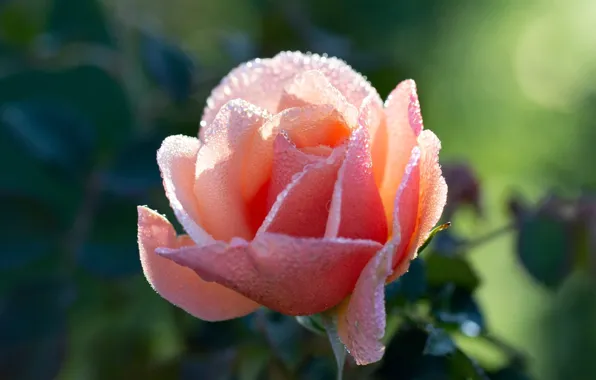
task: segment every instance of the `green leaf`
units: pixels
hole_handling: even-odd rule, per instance
[[[0,79],[0,104],[19,102],[26,102],[32,99],[51,99],[57,103],[66,105],[96,127],[98,154],[105,155],[112,155],[112,150],[124,143],[132,130],[133,122],[133,117],[127,95],[121,84],[114,78],[104,71],[94,66],[80,66],[72,69],[58,71],[26,70]]]
[[[66,335],[67,311],[75,296],[75,290],[70,282],[61,277],[46,277],[31,281],[27,280],[10,288],[0,299],[1,310],[0,315],[0,375],[5,379],[45,380],[55,379],[62,366],[62,360],[64,359],[67,339]]]
[[[422,298],[426,294],[427,286],[426,263],[422,258],[418,257],[410,262],[410,265],[408,271],[398,279],[385,288],[387,304],[392,305],[398,305],[404,302],[414,302]]]
[[[106,190],[117,195],[138,197],[144,195],[150,190],[156,188],[161,188],[162,181],[156,159],[156,155],[165,137],[159,134],[152,134],[133,141],[125,145],[103,177],[102,182]]]
[[[451,283],[459,287],[472,291],[479,285],[480,280],[474,269],[471,266],[463,257],[457,256],[447,256],[433,252],[424,257],[426,264],[428,285],[434,287],[440,287],[446,284]]]
[[[137,215],[135,203],[104,194],[100,200],[88,239],[77,253],[77,263],[91,273],[105,278],[116,278],[133,275],[140,272],[140,264],[137,243]]]
[[[519,226],[519,231],[517,239],[517,251],[519,259],[526,270],[536,281],[549,288],[557,288],[568,275],[572,269],[574,243],[568,222],[557,216],[540,213],[522,219]]]
[[[0,1],[0,38],[5,42],[11,46],[19,48],[26,48],[32,43],[41,30],[41,24],[35,14],[34,10],[25,5],[20,2],[13,1],[5,4]]]
[[[195,65],[192,59],[179,48],[161,38],[154,35],[144,34],[141,38],[141,53],[143,65],[148,75],[177,103],[183,103],[189,98],[193,90],[193,81]]]
[[[451,222],[447,222],[434,228],[429,234],[429,235],[425,241],[420,247],[417,252],[419,254],[423,252],[426,248],[432,241],[436,234],[440,232],[445,230],[451,226]]]
[[[479,306],[472,294],[467,290],[460,288],[455,288],[448,285],[439,290],[436,300],[434,299],[432,312],[440,323],[440,327],[451,328],[455,328],[465,335],[471,337],[477,337],[486,330],[485,321]]]
[[[531,379],[528,374],[525,373],[520,369],[513,367],[507,367],[490,374],[489,375],[490,380],[529,380]]]
[[[326,335],[326,331],[323,324],[322,317],[318,314],[307,316],[299,316],[295,317],[296,321],[301,325],[310,331],[315,333],[319,335]]]
[[[97,0],[52,0],[47,23],[47,27],[50,34],[62,44],[73,42],[85,42],[101,44],[110,46],[113,45],[113,38],[107,26],[104,13],[105,11],[101,2]]]
[[[30,198],[15,196],[2,196],[0,200],[0,208],[2,212],[0,216],[0,223],[2,227],[0,231],[0,239],[2,243],[2,251],[0,255],[0,270],[13,270],[27,265],[36,260],[53,252],[58,244],[58,238],[63,227],[52,211],[44,204]]]
[[[11,135],[14,141],[40,161],[53,164],[74,173],[79,173],[89,169],[93,148],[95,129],[93,125],[81,114],[67,105],[56,102],[49,99],[7,103],[2,108],[2,113],[0,119],[1,124]]]

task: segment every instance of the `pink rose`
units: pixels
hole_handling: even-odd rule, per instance
[[[200,319],[214,321],[244,316],[263,306],[287,315],[308,315],[325,311],[337,306],[339,336],[358,364],[380,361],[384,348],[380,341],[385,331],[384,286],[407,270],[410,261],[439,219],[445,203],[447,190],[438,161],[440,142],[432,132],[423,128],[415,84],[411,79],[400,83],[384,104],[375,89],[360,75],[341,60],[296,52],[284,52],[271,59],[256,59],[233,70],[211,94],[201,122],[200,138],[177,135],[166,138],[157,155],[166,193],[175,214],[188,235],[177,236],[170,223],[156,212],[145,207],[138,207],[138,240],[143,270],[152,287],[167,300]]]

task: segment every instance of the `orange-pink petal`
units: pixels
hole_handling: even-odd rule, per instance
[[[238,99],[228,102],[220,111],[211,124],[209,131],[204,137],[204,144],[197,153],[194,187],[194,192],[197,198],[198,212],[201,216],[203,226],[215,239],[227,241],[233,237],[239,237],[250,238],[254,232],[251,227],[248,214],[245,205],[250,199],[245,198],[241,182],[246,157],[251,148],[250,144],[259,127],[268,120],[268,114],[246,102]]]
[[[340,91],[332,85],[322,72],[315,70],[310,70],[298,74],[284,86],[277,110],[279,112],[289,108],[311,105],[321,105],[325,104],[330,105],[341,114],[351,128],[355,128],[358,114],[358,110],[354,105],[350,104]]]
[[[199,206],[193,189],[196,158],[201,144],[197,138],[179,135],[166,137],[157,153],[157,160],[163,180],[165,191],[175,215],[186,231],[197,244],[214,241],[212,237],[202,227],[202,219],[199,210]]]
[[[345,158],[339,171],[332,198],[325,236],[330,237],[344,237],[356,239],[368,239],[385,243],[388,237],[387,222],[379,193],[373,177],[369,141],[369,132],[366,127],[361,126],[352,133],[349,141]]]
[[[410,181],[417,181],[412,173],[417,166],[420,154],[419,149],[415,148],[395,198],[393,235],[385,245],[366,266],[362,272],[350,297],[338,309],[338,331],[340,338],[358,365],[362,365],[372,363],[380,360],[384,353],[384,347],[381,341],[385,333],[386,322],[385,299],[384,291],[387,280],[391,276],[395,253],[401,241],[407,237],[400,234],[400,221],[412,216],[410,213],[407,194],[415,187],[410,185]]]
[[[221,107],[230,100],[239,98],[247,101],[273,113],[277,110],[278,105],[284,86],[298,74],[306,71],[319,70],[329,81],[347,100],[351,104],[359,110],[362,101],[370,94],[379,95],[366,79],[341,60],[313,54],[305,54],[298,52],[283,52],[270,59],[259,59],[243,64],[230,72],[212,92],[203,114],[201,136],[205,127],[210,124]]]
[[[196,271],[203,278],[222,284],[271,309],[287,315],[308,315],[324,311],[336,305],[351,292],[364,266],[381,247],[380,243],[363,240],[306,238],[297,238],[285,235],[263,233],[249,243],[241,239],[233,239],[230,244],[219,242],[205,247],[187,247],[179,249],[158,249],[158,254]]]
[[[393,207],[394,197],[402,178],[403,173],[412,149],[416,144],[416,137],[422,127],[419,109],[419,105],[414,81],[408,80],[400,83],[392,92],[389,96],[385,104],[385,109],[387,124],[387,152],[385,166],[385,171],[381,185],[380,190],[387,218],[391,221]],[[377,135],[375,139],[381,137]]]
[[[379,188],[381,184],[385,173],[385,168],[388,144],[387,139],[387,128],[385,112],[380,97],[370,94],[363,102],[359,111],[358,123],[368,129],[371,142],[371,147],[372,169],[374,174],[375,182]]]
[[[214,321],[230,319],[247,315],[259,307],[257,303],[219,284],[205,281],[190,269],[179,265],[154,253],[157,248],[164,247],[175,249],[194,244],[192,240],[177,236],[172,226],[165,218],[154,211],[142,206],[138,208],[138,242],[142,267],[146,278],[156,292],[170,302],[196,317],[208,321]]]
[[[300,237],[320,237],[324,235],[329,213],[329,209],[339,168],[344,157],[345,151],[338,147],[329,157],[323,160],[307,165],[278,196],[257,234],[265,232],[277,233]]]

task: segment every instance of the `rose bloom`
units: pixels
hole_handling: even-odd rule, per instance
[[[401,82],[384,103],[376,91],[363,77],[339,59],[285,51],[271,59],[256,59],[235,69],[212,91],[202,118],[199,138],[179,135],[167,137],[156,155],[170,205],[187,234],[178,236],[169,221],[148,207],[138,207],[138,240],[143,271],[151,286],[164,298],[198,318],[211,322],[244,316],[263,306],[290,316],[309,315],[331,310],[337,317],[338,336],[359,365],[379,361],[385,351],[381,341],[386,325],[384,286],[406,272],[412,258],[439,219],[446,200],[447,189],[438,161],[440,142],[430,130],[424,130],[414,81]]]

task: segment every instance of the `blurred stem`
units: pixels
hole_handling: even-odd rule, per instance
[[[73,268],[76,264],[76,256],[77,252],[86,240],[92,225],[93,219],[98,205],[101,192],[101,175],[99,170],[93,170],[85,184],[85,193],[75,217],[70,231],[66,234],[65,243],[65,248],[66,264],[69,268]]]
[[[491,241],[501,236],[514,230],[516,226],[516,222],[512,222],[508,224],[490,232],[477,238],[465,240],[458,244],[458,249],[462,252],[467,252],[482,245]]]

